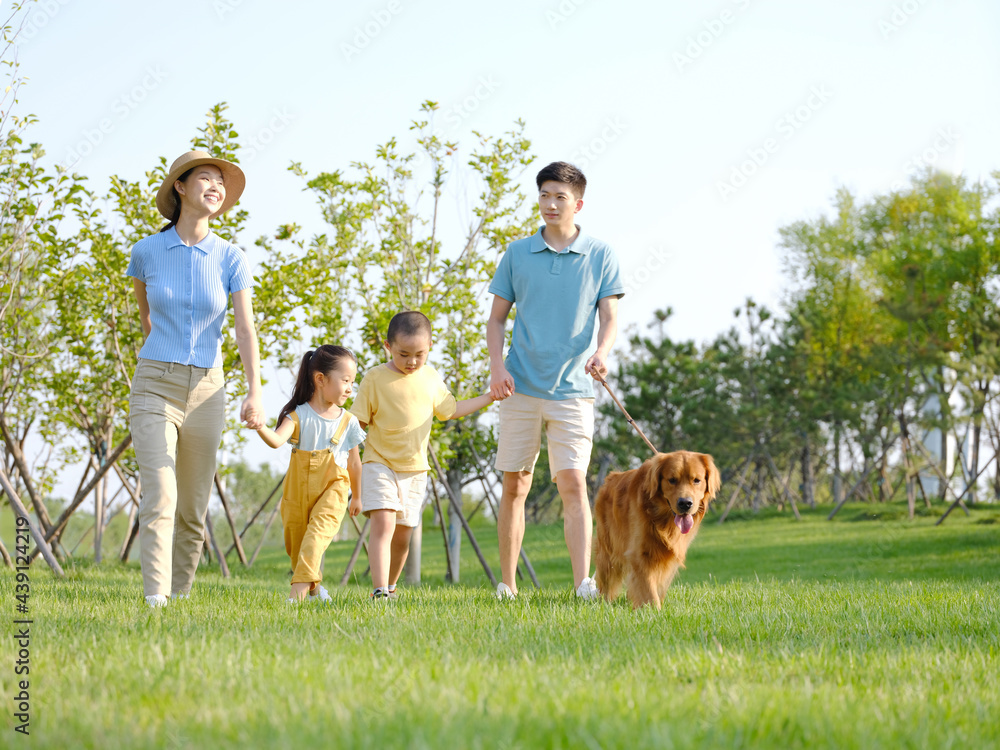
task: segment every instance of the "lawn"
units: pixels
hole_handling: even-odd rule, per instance
[[[632,612],[624,598],[613,604],[577,602],[571,595],[569,567],[560,526],[530,527],[526,546],[544,586],[510,603],[496,602],[470,548],[464,545],[461,585],[446,585],[440,531],[428,525],[424,533],[424,583],[390,604],[368,602],[366,581],[335,588],[352,544],[337,543],[325,562],[335,603],[328,607],[286,607],[287,563],[280,547],[268,546],[251,570],[232,560],[233,578],[222,579],[216,566],[200,569],[193,598],[153,612],[143,605],[137,565],[75,563],[61,582],[37,565],[31,570],[30,738],[15,734],[13,712],[15,643],[4,637],[0,673],[6,720],[0,747],[93,748],[194,747],[425,747],[432,748],[519,747],[1000,748],[1000,506],[976,508],[970,517],[954,513],[941,528],[929,516],[906,522],[893,507],[873,519],[870,506],[845,506],[834,522],[824,521],[827,509],[805,512],[801,522],[777,513],[706,524],[662,610]],[[8,609],[5,628],[14,629],[14,575],[0,572],[0,599]],[[474,528],[492,564],[496,564],[495,531],[484,520]]]

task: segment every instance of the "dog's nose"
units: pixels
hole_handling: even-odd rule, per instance
[[[688,513],[691,509],[693,505],[693,501],[689,498],[680,498],[678,501],[678,508],[681,513]]]

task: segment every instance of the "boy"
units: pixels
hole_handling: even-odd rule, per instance
[[[428,471],[427,448],[433,417],[444,420],[461,418],[487,406],[494,400],[489,394],[457,402],[435,369],[425,365],[431,345],[431,323],[425,315],[415,310],[396,314],[389,323],[385,345],[392,360],[370,370],[364,377],[351,410],[364,428],[370,428],[363,457],[361,488],[361,511],[371,519],[370,560],[374,599],[395,598],[395,588],[407,556],[413,528],[419,524]]]
[[[504,473],[498,523],[502,579],[495,594],[502,599],[516,597],[516,565],[524,534],[524,507],[539,450],[542,424],[546,429],[551,472],[564,506],[564,533],[571,560],[577,596],[588,600],[597,596],[596,586],[589,574],[593,519],[584,481],[590,458],[594,420],[593,380],[606,376],[608,355],[617,334],[617,301],[624,293],[616,256],[608,245],[585,235],[573,220],[582,207],[587,178],[575,166],[557,161],[538,172],[539,208],[544,224],[536,235],[511,243],[500,262],[489,289],[495,296],[486,331],[491,365],[491,396],[502,401],[496,468]],[[515,303],[517,307],[510,350],[503,360],[504,330],[508,314]],[[587,358],[597,317],[599,322],[597,349]]]

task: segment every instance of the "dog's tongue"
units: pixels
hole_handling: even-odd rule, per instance
[[[693,518],[689,515],[677,515],[675,518],[675,523],[679,528],[682,534],[686,534],[690,532],[693,527]]]

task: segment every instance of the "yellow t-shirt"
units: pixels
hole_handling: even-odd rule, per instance
[[[457,407],[456,399],[448,390],[441,377],[434,368],[426,365],[409,376],[392,371],[386,363],[371,369],[364,377],[350,411],[360,420],[368,425],[368,437],[364,448],[363,463],[374,462],[381,463],[396,471],[428,471],[427,449],[433,416],[443,421],[454,415]]]

